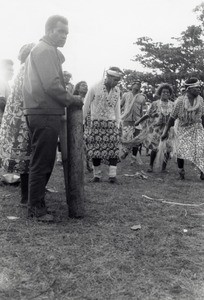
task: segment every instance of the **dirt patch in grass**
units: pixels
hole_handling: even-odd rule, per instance
[[[144,164],[140,166],[136,165],[131,166],[129,157],[118,166],[118,179],[121,185],[114,185],[107,182],[107,167],[103,169],[103,179],[101,183],[89,183],[92,174],[85,172],[85,201],[86,213],[85,218],[81,220],[69,219],[65,196],[62,167],[56,166],[48,187],[56,188],[57,193],[50,193],[46,194],[46,200],[50,207],[56,209],[56,223],[47,225],[39,223],[26,219],[26,211],[18,206],[20,195],[19,187],[7,186],[0,187],[0,214],[0,249],[1,253],[0,270],[0,299],[28,300],[33,299],[100,300],[127,300],[131,299],[152,300],[199,300],[204,299],[204,215],[204,205],[198,207],[167,204],[155,200],[160,199],[187,204],[203,204],[204,182],[200,181],[198,172],[191,163],[186,163],[186,181],[179,181],[175,161],[171,160],[168,166],[169,173],[165,174],[158,172],[151,174],[147,173],[148,179],[142,179],[136,176],[128,178],[125,174],[133,175],[137,172],[147,171],[149,158],[143,155]],[[141,229],[134,231],[131,226],[141,224]],[[15,220],[9,220],[8,216],[20,217]],[[153,198],[153,201],[141,196],[143,195]]]

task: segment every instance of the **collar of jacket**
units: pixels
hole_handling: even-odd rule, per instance
[[[44,42],[46,43],[51,46],[52,46],[56,49],[58,57],[59,57],[61,64],[63,64],[65,60],[65,58],[63,54],[57,49],[57,47],[54,42],[49,36],[46,35],[44,36],[39,40]]]

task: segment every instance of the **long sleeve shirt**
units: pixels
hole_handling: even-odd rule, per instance
[[[91,112],[91,120],[112,120],[116,121],[116,122],[119,127],[120,121],[120,89],[117,87],[112,88],[108,94],[108,92],[105,86],[104,81],[102,81],[94,86],[88,91],[84,101],[83,114],[84,121],[89,111]]]

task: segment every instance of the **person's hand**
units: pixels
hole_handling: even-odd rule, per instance
[[[164,132],[161,136],[161,141],[162,141],[168,138],[168,133],[166,132],[167,133]]]
[[[121,138],[122,134],[122,123],[120,123],[119,126],[119,135]]]
[[[155,118],[159,117],[159,114],[157,113],[153,113],[155,114],[151,114],[153,115],[150,117]]]
[[[84,103],[83,102],[83,98],[80,96],[74,96],[74,100],[72,104],[72,105],[76,106],[80,108],[82,108],[82,107]]]

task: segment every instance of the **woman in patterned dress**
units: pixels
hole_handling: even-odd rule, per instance
[[[153,168],[154,164],[158,151],[161,136],[173,109],[174,103],[170,99],[173,93],[172,87],[167,83],[163,83],[159,85],[156,94],[161,98],[153,102],[150,106],[146,114],[139,120],[135,124],[136,127],[142,122],[146,120],[146,124],[144,124],[142,132],[136,139],[141,141],[145,147],[151,150],[150,157],[150,164],[148,172],[153,172]],[[166,168],[167,162],[173,149],[172,139],[173,137],[173,131],[172,131],[167,141],[164,151],[164,160],[162,164],[162,171],[165,172]]]
[[[85,129],[85,139],[87,150],[87,155],[88,159],[92,159],[94,170],[93,169],[94,175],[93,182],[99,182],[101,178],[101,162],[109,164],[109,183],[117,183],[116,174],[117,164],[119,161],[119,136],[120,114],[120,89],[116,86],[120,80],[123,73],[118,67],[113,67],[107,70],[106,78],[91,88],[88,92],[85,98],[83,113],[84,123],[89,111],[91,111],[91,125]]]
[[[186,159],[192,162],[199,168],[200,172],[200,176],[201,180],[204,180],[204,128],[203,130],[204,122],[204,104],[203,99],[200,95],[201,90],[201,86],[199,80],[193,77],[189,79],[185,82],[186,92],[176,100],[175,106],[171,114],[170,118],[163,134],[161,138],[163,140],[167,138],[169,130],[174,124],[175,120],[177,120],[176,141],[176,149],[177,161],[180,177],[180,179],[185,179],[184,160]]]
[[[31,43],[23,46],[20,50],[18,58],[21,62],[21,66],[19,71],[15,79],[14,84],[12,88],[11,93],[7,101],[4,113],[0,130],[0,154],[1,162],[3,169],[10,173],[20,173],[21,185],[21,204],[27,203],[28,197],[28,173],[30,158],[30,144],[28,131],[25,118],[23,112],[23,99],[22,90],[24,75],[24,64],[31,50],[36,44]]]

